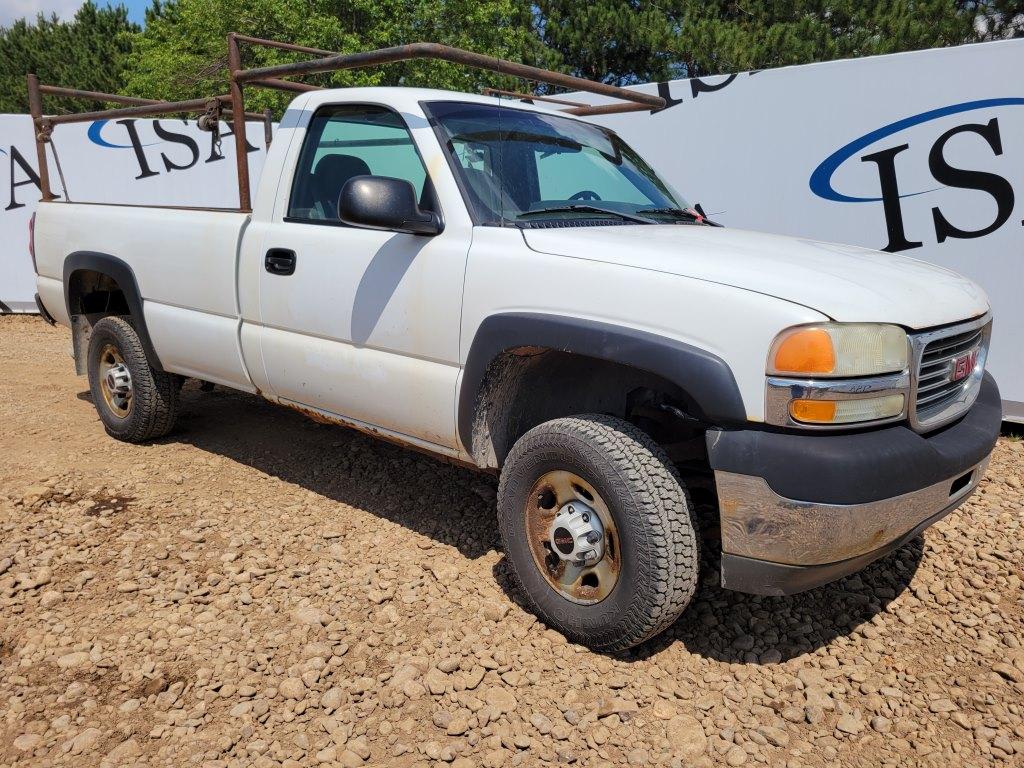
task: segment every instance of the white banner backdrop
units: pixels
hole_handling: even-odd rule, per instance
[[[593,118],[616,129],[687,198],[725,225],[881,248],[948,267],[976,279],[990,295],[996,318],[990,367],[1001,385],[1007,417],[1024,421],[1024,365],[1020,337],[1024,329],[1024,207],[1016,199],[1024,194],[1024,91],[1017,73],[1024,71],[1024,39],[647,85],[637,89],[663,95],[671,106],[655,114],[644,112]],[[57,127],[56,143],[72,199],[103,202],[235,206],[234,138],[227,134],[218,153],[209,135],[181,120],[123,120]],[[38,198],[35,153],[29,117],[0,115],[0,301],[13,310],[33,311],[34,277],[27,251],[27,222]],[[255,180],[264,157],[262,125],[250,124],[250,163]],[[62,190],[51,158],[51,181],[56,192]],[[579,100],[600,104],[602,99],[587,94]]]
[[[991,297],[995,319],[990,367],[1002,390],[1006,417],[1024,421],[1024,163],[1024,39],[640,86],[638,90],[663,95],[671,106],[657,113],[640,112],[594,118],[621,133],[690,203],[699,203],[710,217],[726,225],[883,249],[947,267],[978,281]],[[602,99],[578,96],[581,101],[601,103]]]
[[[228,126],[222,123],[221,145],[214,144],[211,133],[199,131],[194,121],[126,119],[56,126],[53,136],[70,200],[82,202],[225,207],[238,206],[234,138]],[[38,166],[30,116],[24,115],[0,115],[0,306],[0,311],[34,311],[35,277],[28,250],[28,223],[39,199]],[[255,183],[265,158],[264,131],[262,123],[249,123],[247,133],[251,174]],[[48,150],[51,189],[63,199],[64,193],[53,156]]]

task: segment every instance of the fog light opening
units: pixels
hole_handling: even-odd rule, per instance
[[[951,484],[949,496],[952,497],[956,495],[970,484],[973,473],[973,471],[971,471],[957,479]]]

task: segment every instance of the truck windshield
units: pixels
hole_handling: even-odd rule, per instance
[[[464,193],[478,223],[494,225],[551,226],[593,225],[597,223],[662,223],[693,220],[685,214],[686,202],[655,174],[654,170],[614,133],[576,119],[488,104],[453,102],[430,102],[424,106],[452,159]]]

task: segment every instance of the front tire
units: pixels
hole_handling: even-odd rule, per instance
[[[119,440],[135,443],[148,441],[166,435],[174,427],[178,409],[178,388],[176,377],[168,373],[154,369],[150,364],[139,336],[129,321],[125,317],[109,316],[98,321],[93,328],[88,349],[88,374],[92,399],[107,434]]]
[[[573,641],[604,652],[626,650],[663,631],[684,611],[695,593],[699,574],[698,538],[689,498],[667,456],[648,435],[623,420],[601,415],[587,415],[551,420],[528,431],[513,447],[502,470],[498,495],[499,523],[513,579],[529,608],[547,624]]]

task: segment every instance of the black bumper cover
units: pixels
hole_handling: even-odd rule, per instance
[[[885,499],[918,490],[966,471],[989,455],[999,434],[1002,418],[1000,393],[994,379],[986,372],[976,402],[962,419],[927,435],[918,434],[904,424],[858,433],[788,433],[759,430],[709,430],[707,434],[708,455],[712,469],[764,478],[772,490],[786,498],[830,504],[858,504]]]

